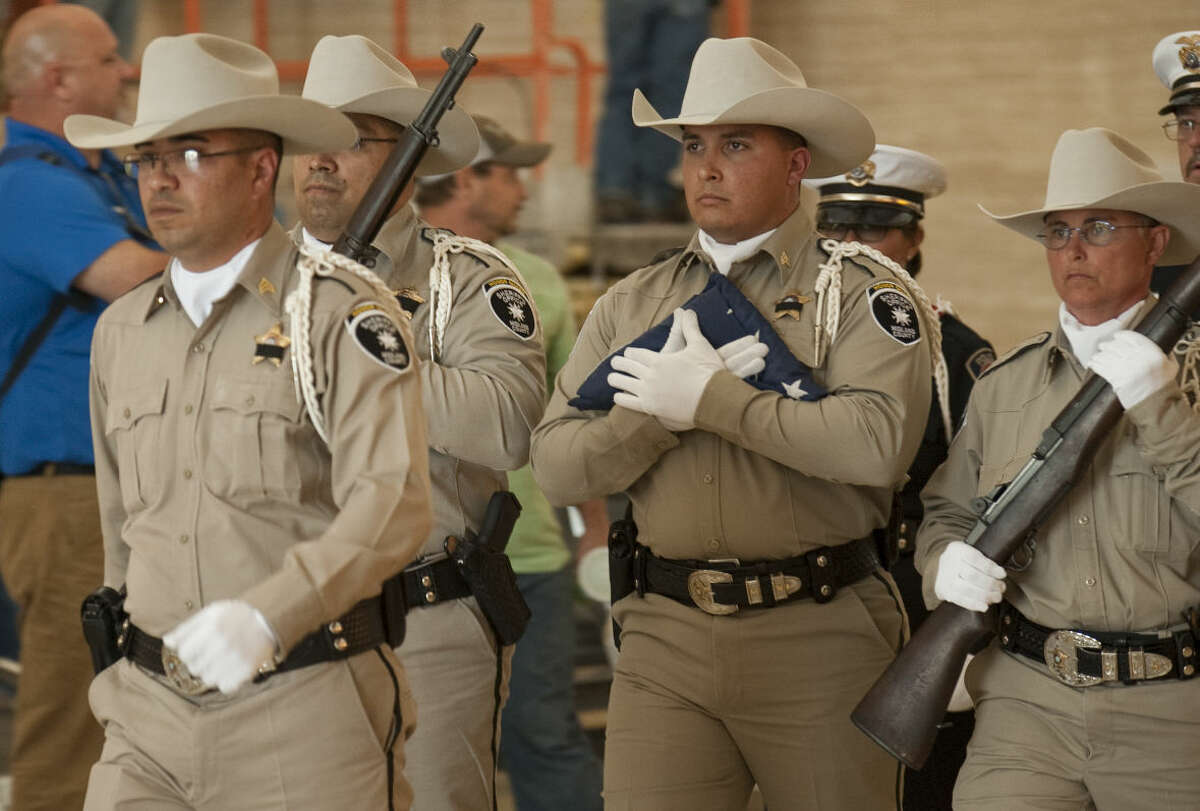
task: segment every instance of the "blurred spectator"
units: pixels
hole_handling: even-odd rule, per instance
[[[532,617],[513,654],[509,698],[502,713],[501,756],[519,811],[601,811],[601,766],[584,735],[575,713],[573,689],[574,628],[572,610],[574,571],[557,517],[526,466],[509,474],[509,486],[524,507],[506,548]],[[548,391],[574,344],[575,328],[565,285],[556,269],[544,259],[497,240],[514,232],[526,191],[518,170],[541,163],[550,151],[550,144],[520,141],[490,118],[474,116],[481,136],[481,150],[470,166],[419,185],[416,195],[421,217],[436,227],[448,228],[461,235],[496,244],[520,270],[534,298],[541,322],[546,353]],[[599,548],[606,542],[607,516],[602,500],[580,505],[587,527],[580,549]]]
[[[631,123],[629,116],[634,88],[641,88],[654,99],[681,99],[692,57],[708,32],[710,9],[715,0],[607,0],[605,12],[605,35],[609,73],[603,114],[599,126],[595,159],[595,190],[596,218],[599,222],[686,221],[688,217],[681,191],[667,179],[679,158],[677,145]],[[679,105],[662,111],[665,116],[675,116]]]
[[[13,809],[80,808],[90,766],[99,755],[103,735],[88,709],[87,692],[93,670],[79,627],[80,601],[102,582],[102,549],[88,409],[89,352],[93,328],[105,304],[163,268],[166,257],[151,248],[136,187],[112,153],[74,148],[63,139],[63,120],[73,112],[112,116],[120,106],[122,85],[132,71],[118,53],[116,36],[96,13],[71,4],[36,7],[15,21],[4,42],[2,62],[7,101],[6,146],[0,158],[0,430],[0,570],[19,608],[23,678],[16,702],[12,747]]]

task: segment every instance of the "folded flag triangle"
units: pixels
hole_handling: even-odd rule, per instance
[[[747,383],[765,391],[772,391],[792,399],[811,401],[827,396],[826,389],[814,381],[810,368],[794,356],[766,318],[738,289],[721,274],[713,273],[705,288],[681,306],[694,311],[702,333],[714,348],[753,333],[768,347],[764,371],[745,379]],[[604,360],[581,385],[569,405],[580,410],[608,410],[612,408],[615,390],[606,380],[612,371],[612,359],[630,347],[640,347],[658,351],[665,345],[673,322],[671,315]]]

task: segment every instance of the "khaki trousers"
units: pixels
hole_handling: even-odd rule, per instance
[[[392,808],[402,811],[411,807],[411,790],[403,778],[404,740],[410,732],[413,707],[403,670],[387,646],[338,662],[324,663],[281,674],[227,696],[214,692],[191,698],[179,695],[161,679],[125,659],[98,675],[90,690],[91,704],[107,735],[101,759],[92,769],[84,811],[120,811],[124,809],[189,809],[212,811],[361,809],[365,811],[387,811],[389,769],[384,747],[392,723],[394,702],[399,700],[405,723],[392,751]]]
[[[609,704],[604,783],[605,807],[609,811],[744,811],[753,785],[758,785],[769,810],[860,811],[899,808],[900,765],[853,726],[848,714],[895,655],[905,632],[905,621],[893,581],[881,572],[840,590],[832,601],[821,606],[809,600],[727,616],[713,616],[658,595],[630,596],[616,604],[614,614],[623,631]]]
[[[976,703],[976,726],[954,792],[955,811],[1089,811],[1093,809],[1155,809],[1159,811],[1192,811],[1200,806],[1200,680],[1180,681],[1170,678],[1128,686],[1068,687],[1031,661],[1004,652],[994,644],[973,661],[965,681]]]
[[[80,626],[80,606],[85,596],[103,583],[103,552],[95,481],[92,475],[9,477],[0,486],[0,570],[18,607],[22,672],[13,721],[11,764],[13,811],[59,811],[81,807],[90,768],[99,755],[104,736],[87,706],[87,690],[93,674],[91,660]]]
[[[406,640],[397,651],[407,671],[418,708],[417,729],[408,744],[405,774],[413,788],[415,811],[491,811],[495,802],[495,781],[500,733],[500,713],[507,698],[512,646],[497,652],[497,641],[473,596],[409,610]]]

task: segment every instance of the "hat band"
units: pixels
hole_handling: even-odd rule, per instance
[[[1175,81],[1172,86],[1172,92],[1177,92],[1189,84],[1200,86],[1200,73],[1196,73],[1194,74],[1185,74]]]
[[[836,202],[876,203],[893,205],[912,210],[923,216],[923,205],[918,202],[895,196],[857,192],[846,192],[844,193],[822,194],[820,200],[821,204]]]

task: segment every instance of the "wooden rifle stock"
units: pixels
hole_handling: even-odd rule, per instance
[[[852,721],[880,746],[912,769],[920,769],[928,756],[968,652],[994,630],[994,610],[981,615],[945,601],[933,611],[851,714]],[[1004,565],[1065,495],[1124,412],[1114,392],[1105,380],[1091,373],[1081,389],[1047,429],[1030,462],[978,519],[967,539],[991,560]],[[1200,258],[1195,260],[1135,328],[1169,353],[1186,330],[1190,314],[1200,307]]]
[[[404,129],[396,145],[372,182],[341,235],[332,247],[334,251],[359,261],[372,252],[370,246],[399,196],[412,178],[416,168],[428,148],[438,144],[437,126],[444,113],[454,106],[454,97],[478,59],[471,51],[483,30],[483,25],[475,23],[459,49],[444,48],[441,55],[449,67],[416,119]]]

